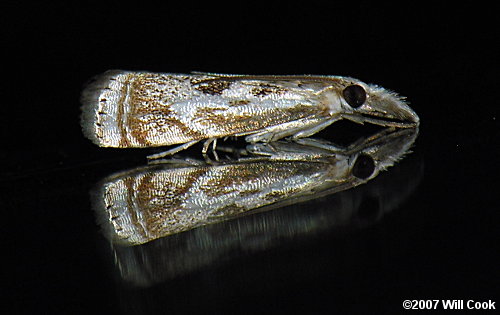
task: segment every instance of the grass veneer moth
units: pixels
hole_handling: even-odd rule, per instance
[[[141,148],[177,145],[167,151],[149,156],[150,160],[160,158],[180,151],[200,141],[204,142],[203,153],[207,152],[211,143],[215,149],[217,139],[233,136],[244,136],[248,143],[266,143],[285,138],[294,140],[311,136],[342,118],[362,124],[366,122],[387,127],[407,128],[419,126],[419,119],[415,112],[396,94],[375,85],[367,84],[353,78],[337,76],[310,76],[234,75],[203,73],[179,74],[139,72],[112,70],[94,78],[82,93],[82,114],[81,123],[85,136],[100,147],[131,148]]]

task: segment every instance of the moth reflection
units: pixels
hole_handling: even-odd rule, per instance
[[[280,142],[269,144],[249,145],[246,150],[250,157],[216,163],[206,163],[189,160],[143,167],[116,174],[105,179],[94,193],[93,204],[107,236],[113,243],[124,245],[139,245],[163,237],[187,231],[194,228],[223,221],[243,215],[272,209],[345,190],[367,182],[400,159],[410,148],[418,133],[417,129],[396,130],[389,128],[367,138],[362,139],[345,148],[340,148],[328,142],[303,138],[300,143]]]
[[[123,246],[110,242],[110,249],[115,261],[115,269],[119,282],[134,287],[148,287],[152,285],[217,266],[278,247],[299,246],[323,237],[327,234],[338,233],[342,234],[349,233],[380,222],[387,214],[398,209],[417,188],[423,177],[423,162],[418,155],[412,155],[408,160],[393,167],[390,172],[385,172],[366,185],[311,199],[300,203],[294,203],[272,211],[264,211],[215,224],[211,224],[158,239],[139,246]]]

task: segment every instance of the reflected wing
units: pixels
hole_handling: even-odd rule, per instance
[[[254,163],[246,163],[230,165],[158,169],[127,173],[105,181],[96,196],[96,209],[100,215],[104,215],[104,225],[108,230],[108,236],[116,241],[130,245],[143,243],[160,237],[177,233],[227,218],[290,198],[298,194],[306,193],[323,184],[331,166],[326,163],[296,162]]]

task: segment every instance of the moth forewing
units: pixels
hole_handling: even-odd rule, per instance
[[[191,141],[225,137],[235,135],[246,135],[261,134],[253,141],[262,141],[275,140],[315,126],[331,116],[325,96],[331,83],[319,78],[305,77],[240,76],[160,74],[141,72],[109,71],[99,77],[85,89],[82,95],[83,110],[82,125],[86,136],[99,146],[124,148],[141,147],[153,147],[187,143]]]

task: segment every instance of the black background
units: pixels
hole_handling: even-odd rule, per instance
[[[376,4],[328,3],[307,2],[257,5],[250,2],[176,4],[164,1],[161,6],[137,2],[128,4],[123,1],[92,6],[47,4],[21,7],[14,3],[4,5],[2,24],[3,67],[2,102],[0,119],[2,172],[0,180],[4,258],[9,267],[3,269],[4,302],[16,313],[147,313],[154,310],[171,313],[303,312],[308,313],[403,313],[403,299],[455,299],[494,300],[500,304],[498,264],[498,106],[496,81],[498,35],[491,10],[476,7],[414,4],[398,7]],[[113,275],[111,259],[102,253],[102,239],[90,208],[88,191],[102,176],[144,163],[144,151],[99,149],[82,137],[79,122],[79,93],[86,80],[109,69],[144,70],[179,73],[194,71],[254,74],[329,74],[350,76],[386,87],[407,96],[422,123],[413,156],[423,159],[426,168],[421,185],[398,210],[371,227],[341,236],[333,233],[224,262],[144,290],[128,289]]]

